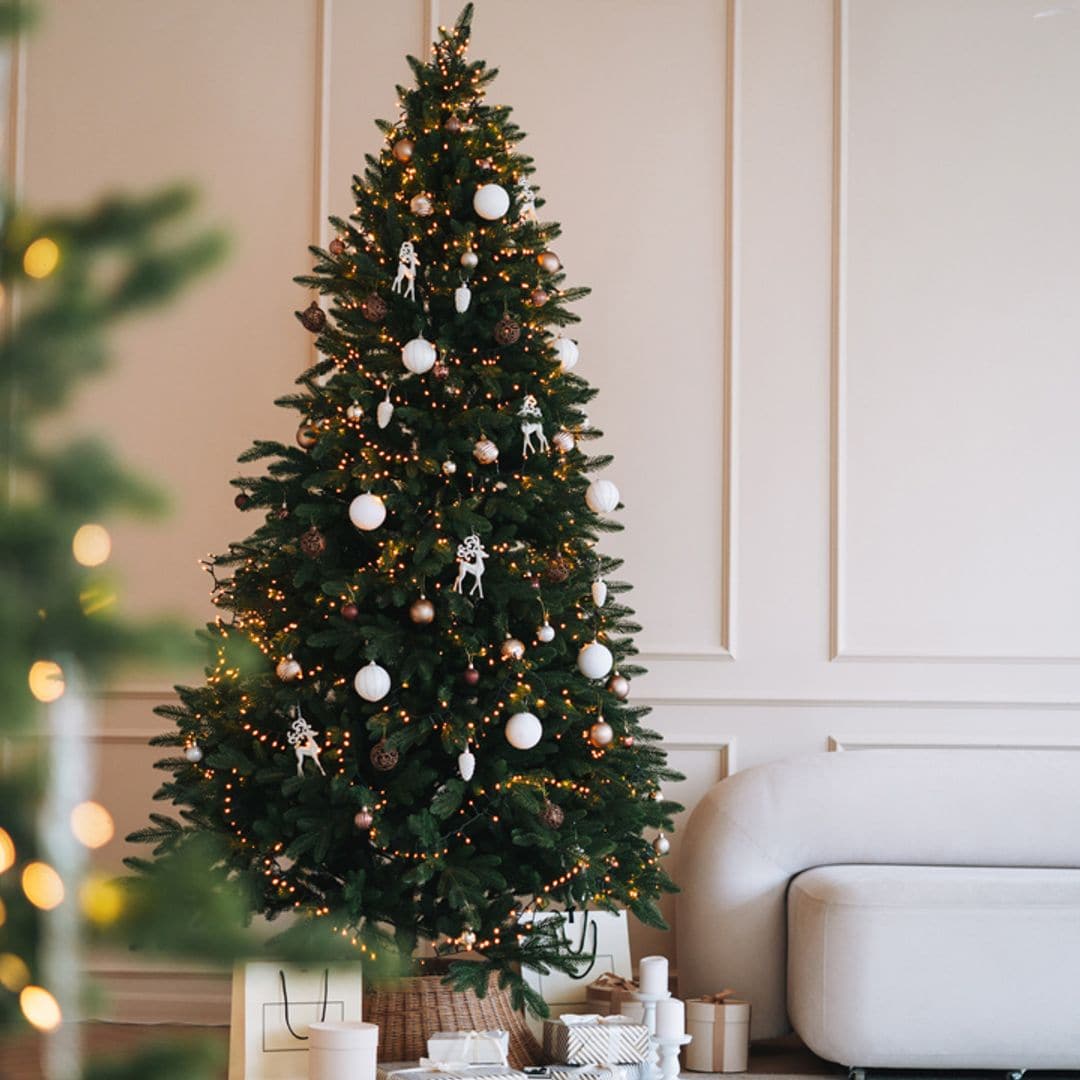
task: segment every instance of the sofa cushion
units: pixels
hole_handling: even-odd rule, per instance
[[[798,1034],[819,1056],[853,1066],[925,1068],[1076,1068],[1080,1062],[1080,1016],[1075,989],[1080,965],[1080,870],[877,865],[834,865],[807,870],[792,880],[788,898],[788,1013]]]

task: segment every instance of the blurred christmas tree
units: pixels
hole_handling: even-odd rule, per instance
[[[611,460],[582,450],[598,433],[583,410],[596,391],[574,372],[579,346],[560,330],[577,321],[569,306],[588,291],[568,286],[553,245],[560,227],[544,220],[510,109],[484,102],[494,71],[466,58],[472,5],[438,41],[428,64],[409,58],[417,86],[400,90],[401,116],[379,124],[386,143],[354,185],[356,208],[348,220],[331,219],[338,233],[303,283],[330,300],[296,312],[325,357],[298,380],[302,390],[277,402],[299,414],[298,447],[260,440],[241,460],[269,462],[266,475],[235,479],[237,507],[262,518],[253,534],[208,563],[220,616],[204,632],[212,657],[205,686],[179,688],[181,704],[157,710],[177,727],[157,741],[184,753],[161,764],[174,775],[161,791],[183,809],[184,823],[161,817],[138,836],[168,852],[191,831],[210,830],[230,838],[230,866],[253,886],[259,911],[324,917],[368,954],[392,945],[407,956],[424,939],[446,954],[470,950],[482,961],[451,967],[456,984],[481,989],[493,968],[533,1007],[516,965],[574,967],[555,919],[529,921],[536,911],[626,907],[648,924],[662,926],[658,895],[674,886],[660,865],[675,804],[663,800],[661,782],[671,778],[657,734],[641,726],[646,709],[628,704],[635,625],[623,582],[609,580],[620,564],[596,548],[620,499],[613,482],[589,478]]]

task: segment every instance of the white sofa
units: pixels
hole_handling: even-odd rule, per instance
[[[1080,753],[1067,750],[886,750],[823,754],[773,763],[739,773],[715,786],[696,807],[681,839],[677,924],[680,990],[686,998],[732,986],[752,1003],[752,1038],[769,1038],[794,1029],[816,1054],[853,1067],[956,1069],[1080,1069]]]

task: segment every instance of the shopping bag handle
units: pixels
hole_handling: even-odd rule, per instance
[[[279,969],[279,975],[284,1006],[284,1017],[287,1030],[295,1039],[304,1041],[308,1040],[309,1036],[297,1034],[292,1027],[289,1015],[289,1006],[285,974],[283,969]],[[328,980],[329,970],[324,968],[322,1007],[320,1018],[320,1022],[325,1022],[328,1004]]]

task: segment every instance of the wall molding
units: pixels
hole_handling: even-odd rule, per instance
[[[849,364],[847,348],[847,284],[850,79],[850,20],[852,0],[833,0],[833,166],[830,330],[830,418],[829,429],[830,487],[829,508],[830,530],[829,577],[829,661],[838,662],[1028,665],[1070,665],[1080,663],[1080,655],[1057,655],[930,653],[904,650],[880,653],[849,646],[844,618],[847,587],[845,568],[846,547],[844,530],[847,507],[847,480],[844,454],[847,434],[846,376]]]
[[[912,736],[882,737],[858,736],[849,737],[829,735],[827,739],[827,750],[833,752],[880,750],[932,750],[953,751],[976,750],[1025,751],[1080,751],[1080,739],[1021,739],[1017,740],[980,736]]]

